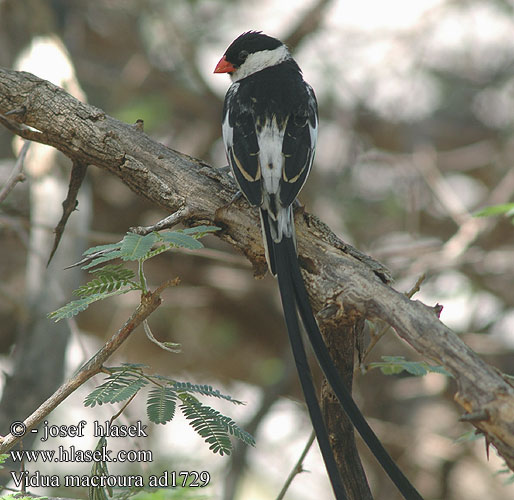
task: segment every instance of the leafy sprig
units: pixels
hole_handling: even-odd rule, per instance
[[[109,497],[113,497],[113,488],[110,486],[96,486],[92,483],[89,488],[88,493],[89,500],[109,500]],[[109,476],[108,463],[102,460],[95,461],[93,463],[91,470],[91,477]],[[102,436],[99,440],[95,449],[95,451],[101,451],[102,449],[107,447],[107,442],[106,438]]]
[[[235,423],[231,418],[208,406],[199,401],[195,394],[222,399],[237,405],[244,403],[223,393],[209,385],[200,385],[177,381],[165,376],[145,374],[144,365],[126,363],[120,366],[108,368],[110,374],[105,381],[87,396],[84,401],[84,405],[93,407],[97,404],[115,403],[127,400],[135,395],[148,384],[153,384],[147,396],[147,414],[150,421],[159,424],[164,424],[172,420],[176,413],[177,406],[197,433],[204,438],[213,452],[222,455],[230,455],[232,448],[230,435],[252,446],[256,443],[254,438]]]
[[[139,367],[133,367],[137,365],[125,365],[121,367],[110,368],[111,374],[104,383],[99,386],[85,398],[84,405],[94,407],[96,404],[101,405],[107,403],[117,403],[128,399],[133,396],[143,387],[149,382],[143,377]]]
[[[255,444],[254,438],[248,433],[239,427],[233,420],[210,407],[202,404],[197,398],[190,394],[186,393],[179,393],[181,401],[180,407],[184,415],[190,424],[197,433],[204,438],[213,452],[222,455],[231,453],[232,447],[229,434],[241,440],[250,446]]]
[[[159,424],[165,424],[173,419],[178,407],[191,425],[205,440],[213,452],[228,456],[232,450],[231,436],[253,446],[255,442],[254,438],[240,427],[229,417],[201,402],[195,395],[218,398],[237,404],[244,404],[210,386],[177,381],[169,377],[144,373],[146,365],[125,363],[118,367],[105,368],[109,374],[103,383],[86,396],[83,405],[92,407],[99,405],[127,402],[114,418],[118,416],[140,391],[150,385],[147,397],[147,414],[150,421]],[[206,226],[200,226],[179,231],[153,232],[143,236],[128,232],[120,242],[93,247],[84,252],[85,258],[77,264],[92,274],[92,279],[73,292],[78,298],[48,315],[57,321],[73,316],[86,309],[90,304],[108,297],[135,291],[147,294],[147,285],[143,267],[145,261],[163,252],[177,248],[200,249],[204,245],[197,239],[220,228]],[[112,488],[93,487],[89,489],[89,500],[106,500],[113,495]],[[95,462],[91,471],[92,476],[109,475],[106,462]],[[126,268],[124,262],[138,262],[138,273]],[[148,337],[159,344],[152,335],[146,320],[143,324]],[[103,437],[97,444],[97,450],[107,445]],[[122,263],[115,264],[110,261],[121,259]]]
[[[144,236],[128,232],[120,242],[92,247],[85,251],[82,269],[87,270],[93,275],[93,279],[73,292],[79,298],[69,303],[47,316],[56,321],[70,318],[87,309],[91,303],[110,297],[134,291],[146,292],[147,288],[143,267],[145,261],[163,252],[179,248],[191,249],[191,250],[203,248],[203,244],[198,240],[205,235],[220,229],[212,226],[197,226],[197,227],[174,231],[154,232]],[[96,266],[120,259],[125,262],[138,261],[138,276],[130,269],[126,268],[124,264],[108,264],[100,268]]]

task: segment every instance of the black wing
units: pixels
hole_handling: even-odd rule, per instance
[[[224,106],[223,137],[229,163],[240,189],[251,204],[255,206],[260,206],[262,202],[261,177],[261,172],[259,160],[259,147],[256,132],[254,115],[250,107],[241,102],[238,95],[239,84],[235,83],[228,91],[225,100]]]
[[[283,207],[292,204],[303,186],[310,171],[312,164],[316,145],[318,120],[317,111],[317,104],[314,92],[309,85],[305,83],[307,91],[305,105],[298,108],[289,116],[284,135],[282,149],[284,160],[280,192],[280,202]]]

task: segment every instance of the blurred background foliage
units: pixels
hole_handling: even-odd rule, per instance
[[[220,136],[221,106],[229,81],[211,71],[235,35],[254,28],[287,41],[319,99],[321,125],[314,169],[300,199],[307,209],[329,224],[341,238],[381,261],[393,271],[396,289],[407,291],[423,273],[427,276],[415,298],[445,306],[441,318],[490,364],[512,374],[514,363],[514,228],[508,217],[475,218],[473,214],[484,207],[514,201],[514,2],[510,0],[366,0],[355,2],[328,0],[260,0],[0,0],[0,66],[13,67],[21,52],[40,36],[61,39],[87,101],[129,124],[143,118],[146,133],[170,147],[220,167],[226,164]],[[165,303],[150,321],[158,339],[183,343],[182,355],[170,355],[147,341],[143,334],[131,339],[120,354],[130,361],[147,363],[156,371],[228,387],[236,397],[250,401],[239,423],[252,422],[258,448],[249,452],[244,480],[237,463],[195,451],[190,440],[184,452],[193,468],[217,471],[212,492],[219,498],[273,498],[310,432],[301,405],[291,402],[302,397],[290,365],[275,282],[270,278],[254,281],[249,264],[214,237],[208,237],[205,251],[161,256],[147,272],[156,285],[164,277],[180,276],[182,285],[165,294]],[[482,440],[455,444],[453,440],[471,428],[457,421],[460,411],[452,401],[455,385],[441,375],[388,377],[374,370],[356,379],[355,393],[361,408],[409,477],[429,499],[508,500],[514,493],[497,472],[503,467],[493,451],[488,463]],[[3,370],[10,371],[9,355],[26,316],[25,262],[31,250],[26,241],[31,219],[26,182],[0,209],[0,347]],[[88,246],[118,240],[130,226],[152,224],[167,214],[134,195],[114,177],[90,167],[93,208],[92,223],[86,234]],[[77,319],[78,325],[68,348],[68,360],[83,360],[77,339],[90,356],[96,345],[111,334],[130,313],[137,300],[124,298],[96,305]],[[329,488],[314,449],[310,473],[295,480],[290,498],[329,498]],[[365,362],[380,360],[381,355],[402,355],[413,361],[421,357],[389,333],[379,342]],[[376,499],[393,500],[398,496],[364,449],[363,458]],[[0,163],[3,180],[15,160],[11,134],[0,128]],[[52,69],[53,60],[40,58],[41,71]],[[67,255],[68,264],[78,260],[80,255]],[[73,234],[73,215],[66,230]]]

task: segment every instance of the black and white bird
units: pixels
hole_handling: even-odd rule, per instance
[[[273,243],[279,244],[283,237],[295,239],[294,221],[292,205],[306,180],[311,168],[316,145],[318,121],[316,97],[313,90],[304,80],[300,69],[283,43],[276,39],[257,32],[247,32],[236,39],[230,46],[216,67],[215,73],[229,73],[233,82],[226,95],[223,116],[222,132],[229,162],[240,189],[252,205],[260,207],[268,263],[272,273],[276,276],[276,267]]]
[[[342,500],[347,498],[336,464],[315,391],[298,320],[298,311],[320,366],[345,412],[388,474],[407,500],[423,500],[419,494],[395,464],[369,426],[343,383],[326,347],[310,305],[297,258],[293,205],[306,180],[312,166],[317,139],[318,117],[316,97],[310,85],[304,81],[301,70],[285,45],[277,39],[255,31],[248,31],[234,40],[216,66],[214,73],[229,73],[232,83],[226,94],[223,111],[222,134],[228,161],[239,188],[251,205],[259,208],[266,256],[271,273],[277,276],[287,329],[306,402],[336,498]]]

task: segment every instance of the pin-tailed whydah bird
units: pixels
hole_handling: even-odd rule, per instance
[[[312,422],[335,495],[338,500],[346,499],[344,480],[339,474],[320,409],[305,351],[298,320],[298,311],[316,356],[325,376],[353,424],[406,500],[422,500],[421,496],[397,467],[365,420],[342,381],[325,345],[310,305],[297,259],[293,205],[310,172],[316,147],[318,120],[317,103],[313,88],[304,81],[301,70],[285,45],[276,39],[256,31],[243,33],[233,41],[215,68],[214,73],[229,73],[232,82],[224,101],[222,133],[228,161],[238,186],[250,204],[259,208],[265,250],[270,271],[278,280],[286,324],[299,376]]]

